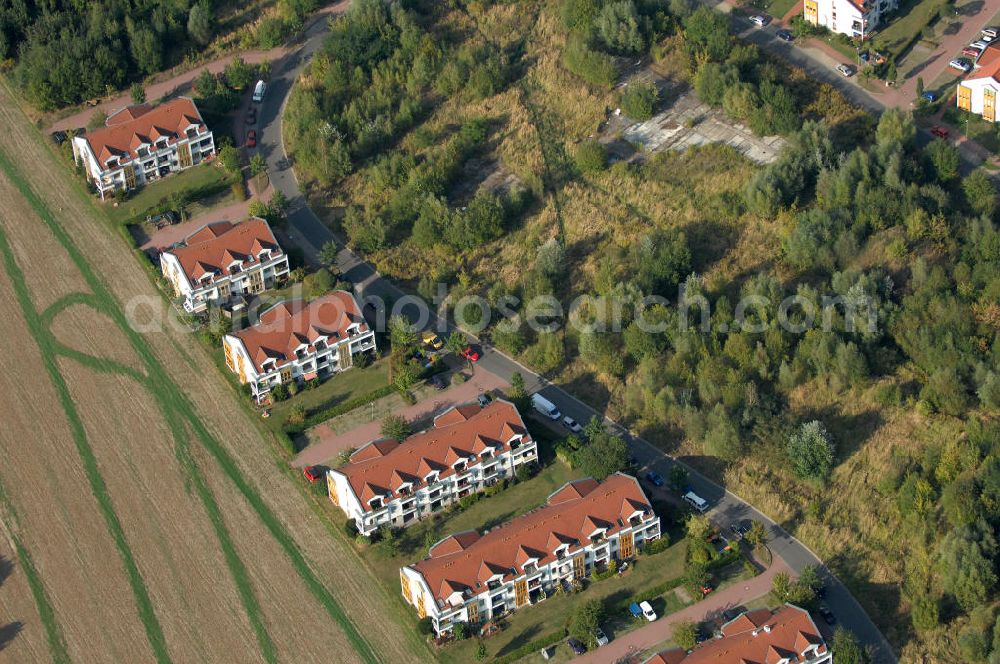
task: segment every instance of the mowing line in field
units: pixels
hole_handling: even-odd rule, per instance
[[[16,555],[29,586],[44,629],[49,650],[54,664],[68,664],[72,661],[69,656],[66,642],[58,623],[53,607],[29,553],[12,527],[5,527],[4,531],[11,542]],[[16,526],[17,518],[16,512],[0,482],[0,505]]]
[[[160,364],[145,339],[131,327],[115,300],[63,228],[54,219],[48,207],[33,190],[4,152],[0,149],[0,166],[66,251],[94,293],[94,307],[109,316],[128,338],[135,351],[144,360],[148,372],[147,387],[160,404],[166,420],[171,421],[171,414],[179,414],[187,421],[200,441],[245,498],[282,548],[305,585],[344,632],[349,641],[363,661],[374,664],[380,660],[375,651],[355,628],[337,601],[315,575],[290,535],[263,500],[242,476],[231,457],[194,414],[195,410]],[[0,242],[11,271],[17,273],[19,283],[18,298],[30,319],[29,324],[41,344],[41,335],[51,334],[49,330],[39,328],[40,318],[32,306],[23,277],[15,263],[4,233],[0,230]],[[47,363],[62,387],[60,394],[66,408],[71,410],[72,404],[66,385],[54,364],[55,360],[46,356]],[[111,509],[110,500],[105,489],[103,495]],[[75,420],[82,433],[82,424],[77,416]],[[46,335],[45,344],[51,348],[51,340]],[[83,436],[83,446],[92,453]],[[162,645],[162,630],[159,638]]]
[[[67,385],[56,364],[56,354],[49,332],[41,324],[41,319],[32,302],[24,276],[16,262],[5,231],[0,226],[0,253],[29,330],[40,348],[43,364],[56,391],[70,427],[72,436],[93,494],[97,502],[108,529],[121,557],[149,643],[158,662],[165,663],[170,662],[162,629],[155,614],[150,596],[113,505],[105,483],[100,473],[95,454],[89,444],[82,421],[74,405]],[[11,171],[6,155],[0,150],[0,166],[20,189],[23,184]]]

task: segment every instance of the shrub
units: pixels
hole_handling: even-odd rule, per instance
[[[416,629],[419,635],[428,636],[433,633],[433,623],[431,617],[424,617],[417,622]]]
[[[604,146],[596,140],[585,140],[577,146],[574,156],[574,160],[580,171],[587,173],[601,171],[606,167],[607,157]]]
[[[563,54],[563,63],[567,70],[581,78],[588,83],[598,87],[610,87],[614,82],[617,76],[617,71],[611,58],[606,54],[590,49],[583,38],[577,35],[572,35],[568,41]]]
[[[344,525],[344,530],[348,537],[354,539],[358,536],[359,532],[356,525],[355,521],[352,519],[348,519]]]
[[[280,402],[288,399],[290,395],[288,386],[284,384],[280,384],[273,387],[270,391],[271,398],[276,402]]]
[[[828,477],[832,468],[834,459],[834,445],[824,426],[818,421],[814,421],[803,424],[790,438],[787,445],[787,453],[797,475],[803,479],[820,480]]]
[[[669,539],[664,533],[660,538],[649,542],[645,542],[640,550],[640,554],[650,555],[654,555],[665,551],[670,545]]]
[[[653,115],[656,105],[659,100],[659,91],[653,84],[641,81],[633,81],[627,87],[620,100],[621,106],[626,115],[636,120],[642,121],[650,119]]]

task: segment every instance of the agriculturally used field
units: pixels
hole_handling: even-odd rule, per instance
[[[286,468],[203,348],[179,325],[131,325],[132,320],[166,320],[167,305],[124,241],[103,218],[27,120],[8,89],[0,85],[0,348],[4,359],[0,387],[0,661],[125,662],[425,661],[431,655],[413,630],[397,625],[395,600],[370,577],[363,563],[305,498],[302,483]]]

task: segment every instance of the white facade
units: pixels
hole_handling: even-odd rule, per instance
[[[887,15],[898,8],[898,0],[818,0],[805,0],[803,14],[806,21],[814,25],[825,27],[832,32],[843,34],[853,38],[869,39],[879,27],[889,19]]]
[[[327,475],[328,493],[332,501],[342,509],[349,518],[353,519],[359,532],[364,535],[372,535],[383,523],[397,527],[409,525],[426,515],[436,512],[467,495],[480,492],[506,478],[512,478],[519,466],[537,461],[537,444],[526,435],[516,434],[504,442],[509,448],[497,454],[486,453],[455,461],[453,469],[465,469],[439,479],[440,471],[431,471],[416,488],[406,483],[390,497],[377,496],[362,504],[345,474],[335,469],[329,470]]]
[[[1000,95],[1000,83],[992,76],[966,79],[958,85],[956,101],[958,108],[975,113],[990,122],[996,122],[998,114],[996,110],[998,93]]]
[[[161,271],[172,285],[177,296],[183,298],[184,309],[190,313],[199,313],[205,311],[210,303],[224,303],[233,297],[260,293],[273,286],[275,281],[288,276],[289,266],[287,255],[279,250],[272,251],[266,249],[256,256],[250,256],[247,261],[233,263],[226,267],[231,273],[207,273],[193,283],[185,272],[176,256],[171,252],[164,252],[160,257]]]
[[[505,613],[543,600],[543,591],[547,597],[556,591],[557,584],[590,575],[596,567],[602,567],[611,561],[634,558],[636,550],[645,542],[660,539],[660,518],[651,512],[648,516],[640,518],[636,523],[613,534],[599,543],[589,543],[578,550],[568,553],[569,545],[562,545],[556,553],[559,558],[541,566],[526,562],[527,571],[505,581],[499,573],[489,580],[478,594],[455,592],[445,601],[439,603],[422,575],[410,566],[401,568],[401,581],[404,598],[416,608],[420,617],[430,616],[435,632],[439,635],[449,632],[457,622],[479,624]],[[623,539],[632,541],[623,555],[621,543]]]

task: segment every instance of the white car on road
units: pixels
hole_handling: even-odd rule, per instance
[[[836,66],[836,70],[844,77],[848,77],[852,76],[854,72],[854,68],[849,65],[845,64],[840,64]]]
[[[767,17],[760,15],[755,15],[748,18],[752,23],[759,27],[763,27],[768,23]]]

